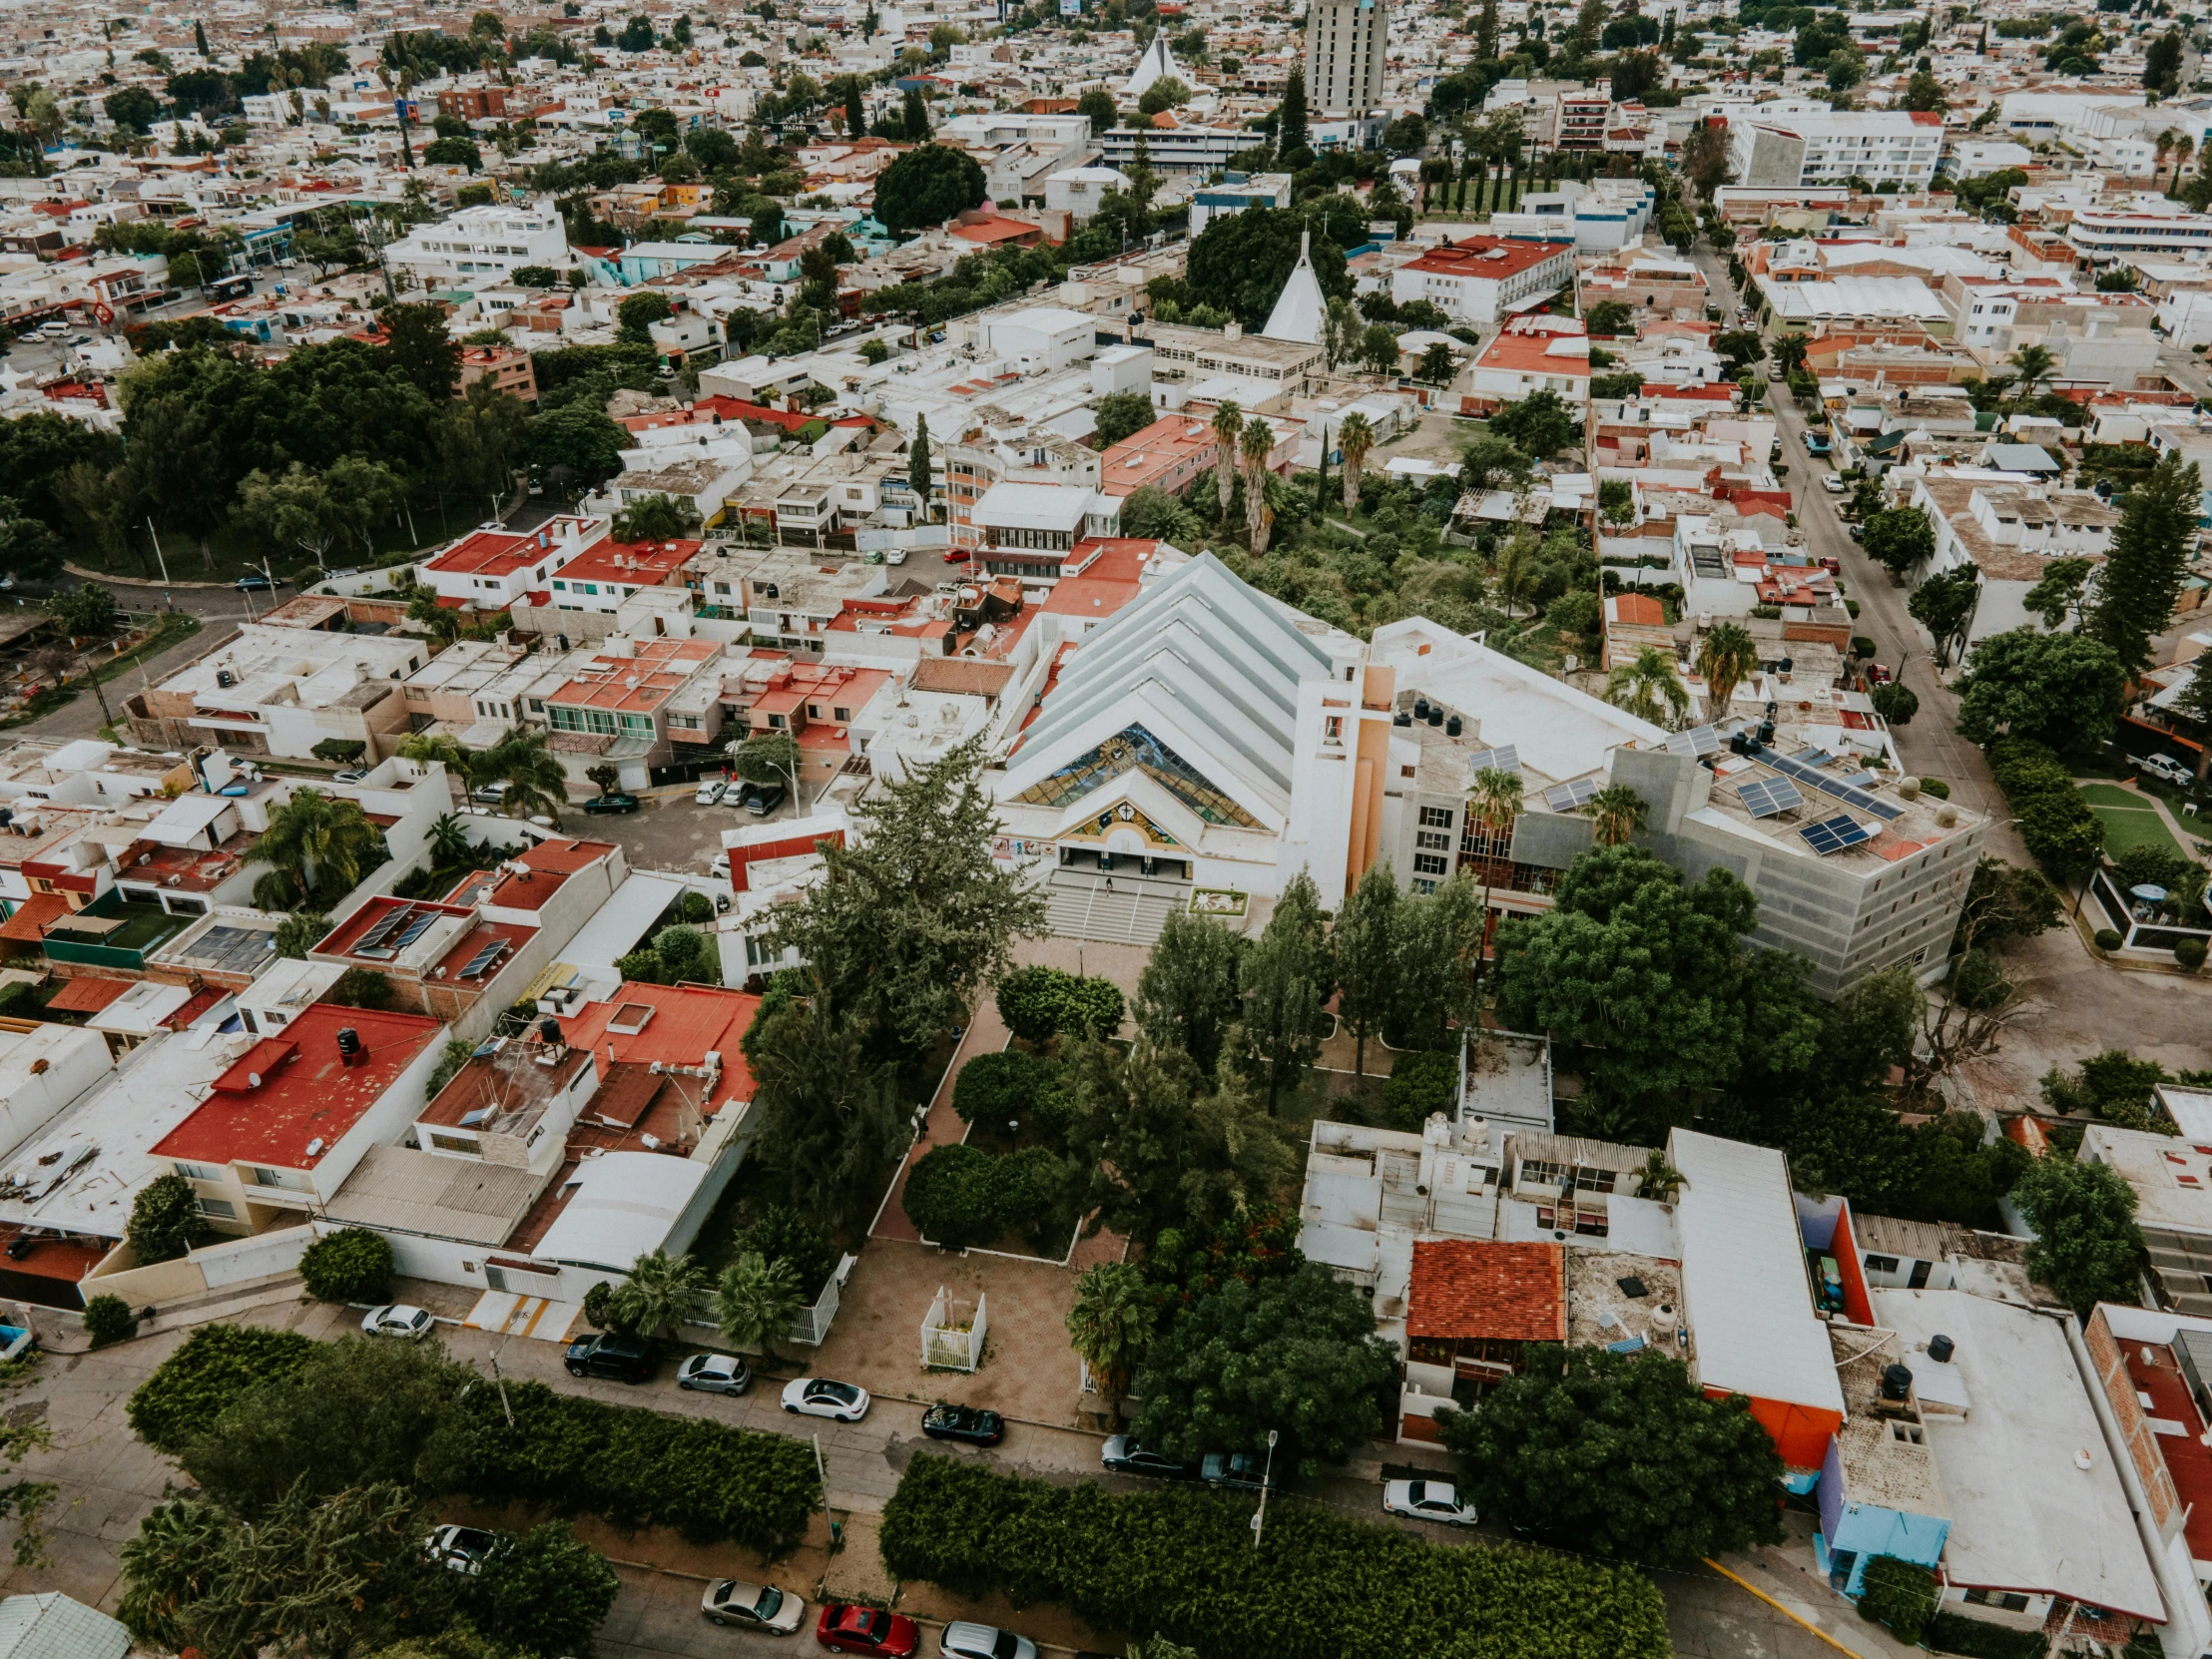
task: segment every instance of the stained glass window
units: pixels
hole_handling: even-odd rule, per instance
[[[1132,769],[1144,771],[1206,823],[1256,829],[1264,827],[1235,802],[1213,786],[1175,751],[1139,725],[1132,725],[1015,798],[1025,803],[1059,809],[1077,801]]]

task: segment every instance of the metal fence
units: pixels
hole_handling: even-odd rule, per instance
[[[856,1261],[856,1256],[844,1255],[814,1306],[805,1310],[793,1321],[788,1334],[790,1341],[809,1346],[819,1346],[826,1340],[839,1306],[841,1287]]]

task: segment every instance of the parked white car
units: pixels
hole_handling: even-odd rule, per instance
[[[1842,496],[1847,490],[1843,480],[1833,474],[1827,474],[1822,476],[1822,483],[1825,490],[1832,495]]]
[[[946,1626],[940,1638],[940,1659],[1037,1659],[1037,1648],[1031,1640],[1009,1631],[974,1622],[956,1621]]]
[[[788,1384],[782,1393],[782,1405],[787,1411],[851,1422],[865,1417],[871,1403],[869,1393],[855,1385],[819,1378],[802,1378]]]
[[[1383,1507],[1387,1513],[1455,1525],[1474,1525],[1477,1520],[1477,1512],[1471,1501],[1462,1501],[1454,1486],[1443,1482],[1419,1480],[1396,1480],[1384,1484]]]
[[[434,1324],[433,1316],[427,1310],[407,1305],[389,1305],[371,1309],[362,1320],[361,1331],[366,1336],[418,1340],[428,1335]]]
[[[695,798],[696,805],[711,806],[721,802],[728,787],[726,781],[719,779],[709,779],[701,782]]]
[[[498,1542],[497,1534],[488,1530],[460,1525],[449,1524],[434,1528],[426,1543],[426,1552],[431,1560],[464,1575],[474,1576],[480,1573],[482,1563]]]
[[[2152,756],[2132,758],[2131,763],[2137,770],[2174,786],[2186,788],[2194,783],[2194,773],[2170,755],[2160,754]]]

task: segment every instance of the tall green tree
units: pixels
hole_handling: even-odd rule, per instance
[[[1559,1043],[1587,1047],[1586,1075],[1611,1098],[1627,1101],[1724,1084],[1736,1076],[1744,1043],[1747,955],[1740,939],[1755,923],[1757,900],[1740,879],[1718,868],[1690,886],[1674,868],[1639,846],[1625,844],[1595,848],[1577,857],[1560,879],[1553,910],[1537,918],[1506,922],[1498,934],[1497,1008],[1500,1024],[1512,1029],[1549,1032]]]
[[[1450,1044],[1449,1028],[1471,1029],[1478,1016],[1486,908],[1485,890],[1466,873],[1456,873],[1427,894],[1407,898],[1398,903],[1393,932],[1392,994],[1383,1027],[1386,1039],[1396,1048],[1444,1049]]]
[[[204,1499],[178,1499],[159,1505],[122,1546],[123,1590],[117,1613],[136,1640],[168,1653],[194,1646],[211,1659],[242,1659],[266,1649],[328,1656],[370,1653],[401,1640],[441,1632],[451,1620],[459,1576],[429,1558],[420,1544],[429,1524],[407,1486],[380,1481],[322,1497],[297,1488],[257,1519],[243,1519]]]
[[[2129,491],[2110,554],[2099,575],[2096,598],[2086,618],[2084,634],[2110,648],[2125,671],[2135,675],[2152,665],[2151,641],[2170,624],[2182,582],[2194,553],[2203,492],[2199,469],[2175,451],[2160,461],[2146,480]]]
[[[1214,1075],[1229,1029],[1240,1017],[1239,976],[1246,944],[1235,930],[1219,919],[1179,909],[1169,914],[1138,981],[1134,1012],[1137,1028],[1159,1048],[1180,1048],[1209,1076]]]
[[[1369,1037],[1380,1031],[1394,1001],[1398,950],[1399,888],[1387,862],[1372,865],[1338,911],[1331,935],[1339,988],[1339,1016],[1355,1038],[1355,1076],[1364,1077],[1365,1046]]]
[[[567,798],[567,774],[558,757],[552,753],[542,729],[518,726],[505,733],[492,748],[471,757],[468,774],[473,784],[504,783],[507,787],[500,805],[508,815],[525,818],[544,816],[557,820]]]
[[[922,141],[878,175],[875,188],[876,215],[890,231],[916,230],[948,222],[960,213],[980,206],[989,198],[982,168],[962,150]],[[909,114],[919,105],[918,97],[909,97]],[[926,116],[922,135],[909,134],[909,139],[926,137]]]
[[[1239,976],[1243,1018],[1230,1043],[1231,1062],[1257,1087],[1263,1089],[1271,1112],[1286,1087],[1295,1087],[1318,1056],[1329,1022],[1324,1006],[1337,984],[1333,959],[1322,917],[1319,892],[1303,869],[1285,887],[1259,940],[1246,957]]]
[[[1074,1301],[1064,1321],[1073,1347],[1090,1371],[1105,1411],[1112,1418],[1153,1334],[1158,1312],[1141,1266],[1127,1262],[1101,1262],[1084,1271],[1076,1280]]]
[[[457,394],[461,364],[461,346],[448,329],[444,305],[433,302],[393,304],[376,313],[393,367],[434,404],[442,404]]]
[[[1375,1335],[1375,1310],[1353,1286],[1322,1264],[1306,1262],[1289,1275],[1252,1280],[1232,1277],[1191,1306],[1147,1350],[1135,1383],[1145,1405],[1136,1430],[1146,1443],[1193,1463],[1209,1452],[1250,1452],[1266,1457],[1270,1430],[1280,1433],[1276,1467],[1314,1475],[1324,1463],[1339,1463],[1382,1425],[1377,1398],[1394,1376],[1394,1354]]]
[[[788,1173],[794,1204],[813,1222],[831,1232],[863,1221],[890,1161],[902,1113],[894,1067],[867,1059],[865,1029],[835,1012],[830,995],[819,991],[807,1000],[785,1002],[748,1033],[746,1050],[756,1082],[756,1104],[764,1114],[763,1153]]]
[[[604,1556],[576,1538],[566,1521],[556,1519],[536,1525],[523,1534],[503,1534],[463,1587],[463,1598],[484,1635],[529,1653],[591,1659],[595,1636],[621,1590],[620,1578]]]
[[[255,882],[254,901],[259,908],[288,911],[303,902],[319,900],[325,905],[351,890],[383,844],[381,831],[369,821],[356,801],[298,788],[287,803],[269,814],[269,828],[247,853],[248,860],[272,866]]]
[[[2028,1273],[2044,1282],[2085,1320],[2098,1302],[2133,1304],[2139,1301],[2145,1246],[2135,1218],[2138,1200],[2120,1174],[2104,1163],[2068,1162],[2054,1156],[2037,1160],[2013,1190],[2012,1198],[2036,1235],[2025,1256]]]
[[[929,451],[929,437],[924,412],[917,412],[914,432],[908,449],[908,484],[916,499],[917,508],[926,518],[930,513],[934,482]]]
[[[1308,98],[1302,63],[1294,63],[1288,77],[1284,99],[1279,109],[1277,147],[1278,157],[1287,163],[1299,152],[1310,149]]]
[[[1947,665],[1970,629],[1980,601],[1980,582],[1977,568],[1969,563],[1930,576],[1917,586],[1908,603],[1908,614],[1927,627],[1936,645],[1937,663]]]
[[[718,1284],[715,1302],[715,1320],[724,1337],[740,1348],[758,1348],[763,1355],[774,1361],[776,1344],[783,1339],[806,1306],[798,1268],[791,1259],[766,1260],[758,1251],[745,1251],[726,1267]]]
[[[1659,1354],[1619,1355],[1597,1347],[1536,1347],[1527,1353],[1520,1371],[1488,1391],[1473,1410],[1439,1414],[1443,1443],[1460,1458],[1459,1486],[1485,1516],[1579,1553],[1656,1565],[1681,1565],[1785,1537],[1777,1494],[1784,1470],[1772,1438],[1739,1394],[1709,1399],[1680,1360]]]
[[[1043,930],[1044,901],[1022,873],[996,865],[989,850],[999,827],[990,795],[981,782],[981,746],[972,741],[878,791],[853,810],[858,834],[844,846],[824,845],[828,877],[776,924],[770,942],[777,950],[796,945],[839,1009],[909,1052],[919,1052],[970,1014],[977,985],[1008,970],[1013,940]]]
[[[1904,576],[1933,556],[1935,549],[1933,530],[1926,512],[1914,506],[1875,512],[1867,517],[1862,530],[1862,545],[1869,556],[1896,575]]]
[[[2044,634],[2030,627],[1986,637],[1975,644],[1959,686],[1958,728],[1970,741],[1987,744],[2001,733],[2047,745],[2060,753],[2093,749],[2113,733],[2123,704],[2127,675],[2114,649],[2089,635]]]

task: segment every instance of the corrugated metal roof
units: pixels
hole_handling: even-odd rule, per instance
[[[1669,1135],[1669,1162],[1685,1179],[1677,1200],[1677,1225],[1682,1247],[1684,1300],[1697,1345],[1699,1381],[1704,1384],[1762,1398],[1842,1412],[1844,1402],[1824,1325],[1816,1318],[1785,1160],[1780,1152],[1677,1128]]]
[[[15,1595],[0,1601],[0,1659],[125,1659],[131,1645],[129,1633],[120,1622],[59,1592]]]

